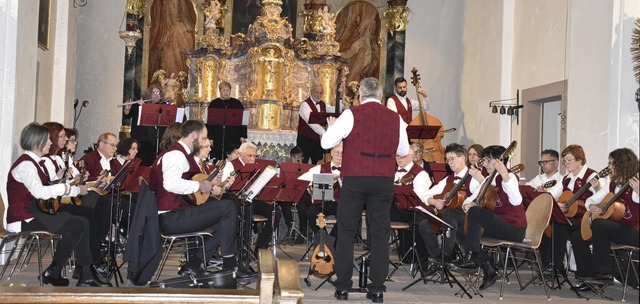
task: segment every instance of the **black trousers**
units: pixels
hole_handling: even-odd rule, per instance
[[[57,263],[58,267],[62,267],[70,257],[72,252],[75,250],[77,263],[82,266],[87,266],[93,264],[94,262],[89,245],[90,243],[90,223],[88,219],[82,216],[72,215],[57,229],[50,229],[46,223],[39,220],[38,216],[57,216],[55,215],[48,215],[43,214],[37,216],[29,222],[23,221],[21,225],[23,231],[47,231],[63,235],[61,239],[58,243],[53,260]],[[59,211],[61,214],[65,211]]]
[[[543,262],[543,266],[551,263],[552,253],[552,238],[553,240],[553,250],[554,264],[562,269],[564,264],[564,258],[566,254],[567,242],[571,234],[576,231],[580,232],[581,222],[581,218],[568,218],[572,225],[565,225],[557,224],[553,225],[552,237],[547,237],[544,233],[543,235],[539,249]]]
[[[307,234],[307,227],[309,227],[309,222],[307,214],[308,214],[308,210],[312,205],[310,198],[308,195],[304,195],[302,199],[296,206],[298,213],[299,223],[299,227],[302,234],[306,236]],[[315,224],[311,224],[312,227]]]
[[[324,150],[321,146],[320,141],[315,141],[304,136],[298,135],[297,140],[297,146],[303,150],[303,163],[308,163],[310,158],[312,164],[317,164],[319,160],[323,159]]]
[[[236,231],[237,215],[237,208],[231,200],[210,200],[203,204],[198,206],[192,206],[160,214],[159,218],[160,226],[160,232],[163,234],[175,234],[188,233],[198,231],[209,230],[213,232],[213,237],[209,237],[205,238],[205,246],[206,256],[203,258],[201,249],[191,249],[189,252],[189,263],[192,267],[196,267],[204,260],[208,261],[211,257],[215,248],[219,245],[222,256],[234,255],[238,250]]]
[[[384,283],[389,270],[389,248],[388,244],[390,227],[390,206],[393,199],[393,177],[363,177],[345,176],[343,180],[340,201],[337,211],[341,219],[337,222],[340,233],[338,235],[335,262],[337,278],[334,285],[338,291],[347,291],[352,287],[354,240],[362,212],[366,206],[367,212],[366,217],[370,232],[370,248],[371,248],[369,277],[372,282],[367,288],[372,292],[381,292],[385,290]]]
[[[449,233],[444,235],[446,236],[445,245],[445,254],[449,255],[453,253],[453,249],[456,241],[461,242],[465,239],[463,227],[464,223],[465,213],[458,209],[446,208],[442,210],[442,220],[444,221],[453,227]],[[431,219],[426,218],[419,223],[419,232],[426,246],[426,250],[429,256],[429,257],[436,258],[442,253],[440,245],[437,238],[437,233],[431,226]]]
[[[579,277],[591,276],[595,273],[604,273],[611,274],[614,268],[613,263],[613,258],[611,255],[610,244],[613,242],[619,244],[626,245],[639,246],[639,232],[631,227],[605,219],[595,219],[591,224],[592,233],[593,253],[589,250],[589,242],[582,239],[579,231],[573,232],[570,236],[577,268],[576,275]]]
[[[478,206],[472,206],[467,213],[467,224],[468,226],[467,237],[465,241],[465,246],[466,250],[476,252],[478,253],[476,263],[481,264],[488,260],[489,256],[485,252],[481,250],[480,242],[481,232],[480,228],[484,228],[484,236],[507,240],[509,241],[520,242],[524,239],[526,230],[525,228],[514,228],[508,223],[493,212]]]
[[[277,228],[279,223],[282,216],[282,212],[278,206],[275,207],[275,226],[273,226],[272,213],[274,210],[274,205],[261,201],[257,200],[253,200],[251,207],[253,211],[253,214],[260,215],[266,217],[267,219],[264,226],[258,235],[256,242],[256,249],[261,249],[268,248],[270,242],[272,237],[273,227]]]

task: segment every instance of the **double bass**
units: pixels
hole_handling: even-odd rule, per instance
[[[439,126],[440,128],[434,139],[413,139],[412,142],[418,142],[424,147],[423,158],[430,162],[444,163],[444,148],[441,142],[445,132],[454,131],[456,128],[445,130],[444,131],[442,123],[438,118],[427,113],[424,108],[422,96],[418,91],[420,85],[419,81],[420,77],[416,68],[415,67],[411,69],[412,75],[412,83],[415,87],[419,106],[419,114],[411,121],[409,125],[416,126]]]

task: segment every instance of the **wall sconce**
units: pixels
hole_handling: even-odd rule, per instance
[[[516,98],[504,99],[500,100],[490,101],[489,106],[493,114],[498,113],[502,115],[506,114],[510,116],[516,116],[517,125],[519,122],[519,109],[521,109],[525,106],[519,103],[519,90],[517,90],[517,94]],[[517,103],[511,103],[514,99]],[[498,110],[498,105],[500,107]]]

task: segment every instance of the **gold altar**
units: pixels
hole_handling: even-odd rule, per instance
[[[262,0],[262,13],[249,27],[246,35],[240,34],[224,37],[214,21],[218,20],[222,14],[221,10],[216,11],[215,1],[200,10],[203,30],[196,33],[196,50],[187,52],[189,69],[188,85],[183,94],[190,118],[203,119],[209,102],[218,97],[218,84],[222,81],[228,81],[232,87],[232,96],[241,100],[249,114],[249,130],[276,131],[297,129],[299,104],[307,98],[312,82],[319,82],[324,88],[323,100],[334,107],[337,98],[343,99],[342,95],[336,94],[344,92],[344,81],[348,72],[345,60],[341,58],[338,52],[338,43],[334,41],[335,26],[328,11],[323,24],[323,31],[313,39],[293,39],[292,34],[292,27],[287,20],[280,17],[282,1],[278,0]]]

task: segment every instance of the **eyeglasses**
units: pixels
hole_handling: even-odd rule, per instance
[[[575,158],[571,159],[566,158],[568,159],[563,159],[562,162],[564,164],[568,164],[576,160]]]
[[[556,159],[552,159],[554,160],[544,160],[538,161],[539,166],[541,166],[545,165],[550,164],[556,161]]]
[[[75,139],[70,139],[66,142],[73,143],[77,143],[77,140]]]
[[[111,146],[111,147],[116,148],[117,146],[117,144],[106,142],[103,141],[103,143],[104,143]]]
[[[446,163],[451,163],[460,156],[455,155],[451,157],[446,159]]]

